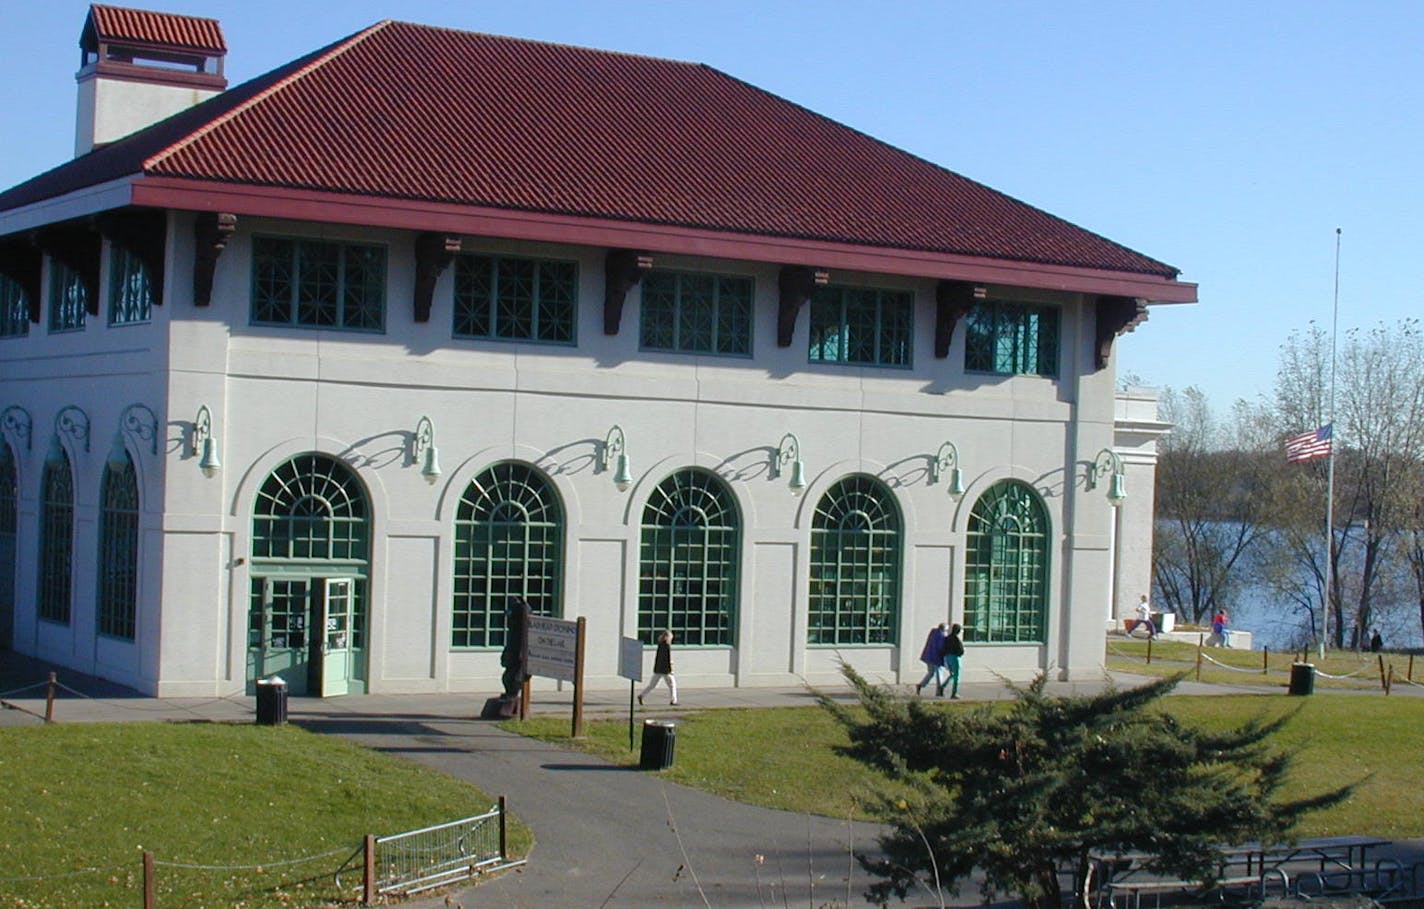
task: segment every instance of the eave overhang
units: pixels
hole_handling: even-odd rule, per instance
[[[105,185],[108,192],[78,191],[73,196],[91,195],[88,201],[109,208],[125,205],[388,228],[459,235],[492,237],[782,264],[802,264],[824,269],[877,273],[1136,298],[1152,304],[1197,302],[1197,285],[1154,275],[778,236],[726,232],[700,228],[382,197],[161,177],[136,176]],[[74,218],[85,205],[66,206],[62,197],[0,214],[0,236],[49,222],[38,210],[46,208],[51,216],[61,209]],[[126,182],[128,192],[114,192]]]

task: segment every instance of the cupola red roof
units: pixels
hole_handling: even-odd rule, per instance
[[[538,213],[1100,270],[1176,279],[1174,268],[704,65],[385,21],[1,194],[0,212],[90,185],[122,178],[169,178]],[[95,6],[95,21],[117,30],[120,11]],[[222,40],[193,23],[189,37]]]
[[[130,43],[151,46],[159,45],[209,53],[225,53],[227,49],[219,22],[213,19],[101,5],[91,5],[83,35],[86,40],[92,36],[96,41]]]

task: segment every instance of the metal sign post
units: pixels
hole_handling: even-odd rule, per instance
[[[642,662],[643,645],[638,639],[624,637],[620,639],[619,666],[619,675],[630,680],[629,696],[628,723],[629,746],[630,752],[634,747],[635,712],[634,705],[636,684],[642,680]]]

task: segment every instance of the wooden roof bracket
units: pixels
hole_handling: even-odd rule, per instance
[[[973,308],[977,302],[987,298],[987,290],[984,286],[961,281],[941,280],[936,286],[936,319],[934,341],[934,357],[941,360],[947,357],[956,326]]]
[[[817,287],[828,284],[830,271],[802,265],[783,265],[778,276],[779,299],[777,329],[777,347],[790,347],[794,335],[795,323],[800,309],[810,301]]]
[[[462,249],[462,240],[459,236],[432,232],[422,232],[415,237],[416,276],[414,285],[413,304],[414,321],[422,323],[428,322],[432,308],[434,290],[439,277],[449,266],[455,257]]]
[[[194,224],[195,240],[195,249],[193,283],[194,306],[203,307],[210,305],[215,270],[217,262],[237,228],[237,216],[231,213],[203,212],[198,214]]]
[[[0,274],[15,282],[26,295],[29,321],[36,324],[40,322],[42,309],[40,297],[41,289],[42,255],[41,250],[29,240],[16,237],[0,243]]]
[[[1110,358],[1115,337],[1133,330],[1148,318],[1148,309],[1145,301],[1137,298],[1110,296],[1099,296],[1096,300],[1095,370],[1103,370]]]
[[[101,232],[111,245],[122,247],[138,258],[146,270],[153,303],[161,306],[163,302],[164,278],[164,255],[166,244],[166,214],[163,210],[146,209],[140,210],[132,209],[99,215],[98,224]]]
[[[98,316],[100,309],[100,260],[102,249],[102,238],[94,223],[69,222],[64,224],[43,229],[37,235],[39,245],[44,253],[74,271],[84,286],[86,297],[86,310],[92,316]]]
[[[610,249],[605,258],[604,335],[618,335],[623,307],[628,292],[641,281],[642,274],[653,267],[653,258],[649,253],[623,249]]]

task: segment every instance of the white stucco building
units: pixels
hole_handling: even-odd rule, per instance
[[[966,678],[1097,675],[1103,662],[1105,620],[1126,612],[1149,581],[1155,414],[1148,394],[1115,395],[1114,342],[1155,304],[1195,300],[1176,270],[703,66],[384,21],[243,85],[224,89],[216,21],[94,6],[82,34],[78,158],[0,194],[0,644],[163,696],[229,694],[278,671],[301,693],[497,691],[504,605],[522,595],[541,613],[589,619],[589,684],[617,686],[617,639],[674,629],[682,686],[778,685],[832,678],[842,658],[878,678],[914,680],[925,630],[943,620],[966,626]],[[165,119],[176,82],[199,103]]]

